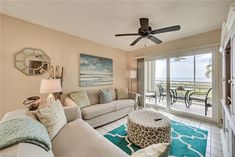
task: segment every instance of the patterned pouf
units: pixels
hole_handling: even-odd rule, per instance
[[[140,110],[133,112],[128,115],[127,128],[128,137],[132,143],[133,143],[142,148],[144,148],[150,145],[160,143],[170,143],[171,141],[171,124],[169,119],[165,116],[155,111],[151,110]],[[161,118],[161,120],[156,121],[156,119],[158,119]]]

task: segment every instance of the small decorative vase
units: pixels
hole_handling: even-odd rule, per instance
[[[28,109],[30,111],[38,110],[37,109],[38,107],[41,103],[41,98],[38,96],[32,96],[34,97],[30,97],[26,99],[23,103]]]

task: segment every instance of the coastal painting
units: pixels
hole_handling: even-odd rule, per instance
[[[105,85],[109,85],[113,84],[113,60],[111,59],[100,57],[83,54],[80,54],[80,85],[81,87],[94,86]]]

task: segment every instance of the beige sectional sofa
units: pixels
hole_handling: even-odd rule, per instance
[[[68,122],[59,132],[52,141],[52,150],[47,152],[42,148],[32,144],[26,143],[20,143],[2,150],[0,152],[0,157],[61,157],[127,157],[129,156],[116,146],[106,139],[83,120],[82,121],[79,108],[75,105],[73,106],[65,107],[64,109],[66,117]],[[24,111],[25,110],[16,110],[18,111],[11,112],[5,115],[2,121],[4,121],[19,117],[30,116],[36,120],[32,114]]]
[[[134,93],[129,93],[129,97],[130,98],[126,99],[117,100],[116,91],[115,89],[108,89],[112,91],[112,102],[111,102],[104,104],[100,104],[99,101],[99,90],[90,90],[86,91],[91,105],[88,106],[80,109],[81,114],[83,119],[89,124],[93,127],[96,127],[101,126],[110,122],[114,121],[127,115],[133,110],[135,105],[136,105],[138,97],[138,94]],[[68,94],[68,96],[63,103],[67,106],[77,104],[72,100],[70,98]]]

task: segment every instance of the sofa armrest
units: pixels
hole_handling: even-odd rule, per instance
[[[67,123],[68,122],[78,119],[82,118],[81,110],[80,109],[78,105],[71,99],[67,97],[66,97],[64,101],[64,109],[65,115],[67,119]]]
[[[137,93],[129,92],[129,95],[130,99],[136,100],[135,101],[137,104],[138,100],[139,94]]]

